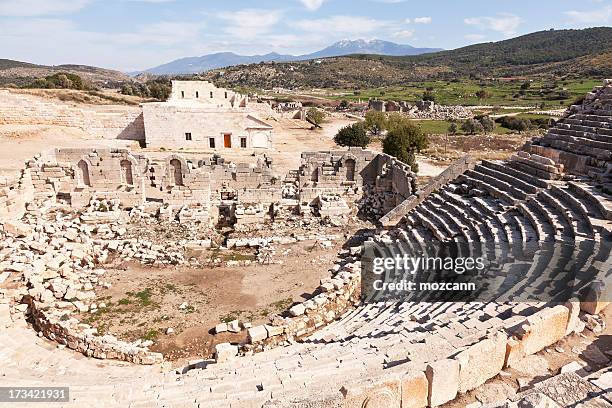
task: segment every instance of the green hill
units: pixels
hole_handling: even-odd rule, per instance
[[[367,88],[391,86],[413,81],[440,80],[454,80],[463,78],[514,77],[574,76],[579,77],[612,77],[612,27],[599,27],[580,30],[551,30],[538,32],[503,41],[478,44],[457,49],[416,56],[395,57],[372,55],[356,55],[297,62],[242,65],[210,71],[204,75],[221,85],[237,87],[270,88],[274,87],[299,88]]]

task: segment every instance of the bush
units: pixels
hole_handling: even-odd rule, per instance
[[[366,133],[365,126],[361,123],[354,123],[354,124],[346,126],[340,129],[334,138],[335,143],[341,146],[352,146],[365,147],[370,143],[370,139]]]
[[[371,110],[366,113],[364,125],[366,130],[367,131],[374,135],[379,135],[383,131],[387,129],[387,118],[385,113]]]
[[[495,122],[488,116],[483,116],[479,121],[483,128],[485,134],[494,130],[495,126]]]
[[[171,80],[164,78],[159,78],[150,80],[144,83],[136,82],[130,82],[123,85],[120,92],[125,95],[132,95],[147,98],[154,98],[161,101],[167,100],[171,92]]]
[[[429,90],[427,90],[423,93],[422,98],[422,100],[426,101],[430,101],[435,102],[436,100],[435,96],[433,92]]]
[[[325,115],[323,112],[314,107],[312,107],[307,111],[306,115],[306,119],[315,125],[318,126],[324,121]]]
[[[469,119],[465,121],[461,124],[461,129],[464,133],[469,134],[483,133],[484,132],[484,128],[482,124],[478,120],[474,119]]]
[[[496,118],[496,122],[500,123],[500,125],[508,129],[520,132],[530,129],[532,126],[531,121],[528,119],[519,118],[515,117],[505,116],[497,119]]]
[[[448,128],[448,132],[452,135],[454,135],[457,133],[458,129],[457,123],[452,121]]]
[[[407,121],[397,124],[391,129],[383,141],[383,152],[392,156],[409,165],[414,172],[418,172],[418,165],[416,162],[415,154],[426,148],[428,144],[427,138],[419,127],[408,120]]]
[[[483,89],[482,89],[476,92],[476,94],[477,98],[482,99],[486,99],[490,97],[491,96],[489,92],[487,90]]]
[[[70,89],[81,90],[88,89],[81,77],[78,75],[65,72],[60,72],[46,77],[43,79],[36,79],[26,86],[26,88],[62,89]]]

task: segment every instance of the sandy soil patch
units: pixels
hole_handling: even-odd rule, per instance
[[[237,342],[245,340],[246,332],[213,335],[211,329],[220,322],[236,319],[257,324],[268,322],[268,316],[283,312],[295,302],[305,300],[319,284],[320,279],[329,275],[328,269],[333,263],[340,248],[339,242],[332,248],[324,249],[312,242],[306,241],[291,245],[279,246],[277,250],[277,258],[282,264],[261,265],[255,262],[245,266],[192,268],[180,266],[160,268],[144,266],[133,262],[108,270],[103,280],[113,285],[108,289],[96,290],[98,303],[105,303],[106,307],[94,313],[86,313],[79,316],[82,321],[91,324],[102,332],[112,334],[121,339],[133,341],[139,339],[154,340],[153,350],[162,352],[168,360],[175,360],[210,357],[217,343],[228,341]],[[239,251],[223,251],[213,255],[242,260],[255,260],[254,251]],[[176,333],[169,335],[165,334],[169,327]],[[202,257],[209,257],[211,253],[204,253]]]

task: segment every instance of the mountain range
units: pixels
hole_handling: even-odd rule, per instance
[[[159,75],[194,74],[214,69],[232,66],[265,62],[281,62],[298,61],[355,54],[373,54],[391,56],[400,56],[417,55],[439,51],[439,48],[417,48],[409,45],[390,42],[376,39],[370,40],[356,39],[358,40],[342,40],[323,49],[309,54],[295,55],[272,53],[261,55],[240,55],[230,52],[213,53],[197,57],[185,57],[139,72],[129,73],[133,75],[144,73]]]
[[[612,27],[595,27],[584,29],[549,30],[533,33],[501,41],[476,44],[456,49],[410,56],[395,56],[355,54],[321,59],[317,65],[306,61],[299,61],[288,63],[242,65],[208,71],[203,75],[205,79],[213,81],[219,86],[264,89],[279,87],[294,89],[322,88],[343,89],[358,89],[401,85],[410,82],[432,80],[458,81],[463,78],[515,77],[519,78],[545,76],[596,78],[612,78]]]

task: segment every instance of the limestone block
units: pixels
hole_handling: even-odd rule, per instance
[[[267,335],[268,338],[279,335],[283,334],[284,330],[284,326],[278,326],[264,325]]]
[[[513,338],[509,338],[506,344],[506,353],[504,365],[506,367],[513,367],[516,363],[524,358],[526,354],[523,349],[523,343]]]
[[[301,304],[297,304],[292,307],[291,307],[289,311],[292,316],[297,317],[295,316],[300,316],[304,314],[306,309],[304,305],[300,303]]]
[[[267,331],[263,324],[258,326],[252,327],[247,330],[247,335],[250,342],[252,343],[264,340],[267,338]]]
[[[344,398],[342,405],[345,408],[401,408],[401,381],[396,378],[382,378],[380,379],[374,379],[367,382],[361,382],[357,384],[348,384],[341,387],[340,391]]]
[[[215,326],[215,333],[222,333],[228,331],[228,324],[226,323],[221,323]]]
[[[568,321],[565,333],[566,336],[569,335],[575,331],[580,321],[579,317],[580,307],[581,309],[580,301],[575,298],[568,301],[565,305],[569,311]]]
[[[429,385],[427,378],[424,372],[416,372],[412,373],[408,373],[403,376],[401,380],[401,408],[421,408],[426,407],[428,403]]]
[[[569,309],[561,304],[552,308],[548,308],[538,312],[527,319],[527,323],[522,327],[522,331],[519,335],[522,345],[524,353],[528,355],[535,353],[552,344],[562,339],[565,335],[569,318]]]
[[[234,320],[227,323],[227,329],[228,331],[236,333],[240,331],[241,329],[239,320]]]
[[[466,350],[459,353],[455,358],[460,363],[459,384],[459,392],[464,393],[477,387],[496,375],[502,370],[505,359],[507,338],[503,333],[499,332],[489,338],[481,341],[471,346]]]
[[[20,221],[5,221],[3,225],[6,233],[11,235],[15,237],[24,237],[30,234],[32,230],[30,226],[25,224]]]
[[[238,352],[238,346],[227,343],[220,343],[215,346],[215,359],[217,363],[222,362],[230,360],[237,356]]]
[[[459,387],[459,380],[460,366],[459,361],[450,359],[442,359],[434,362],[428,365],[425,372],[429,385],[428,406],[435,407],[452,400],[456,397]]]

